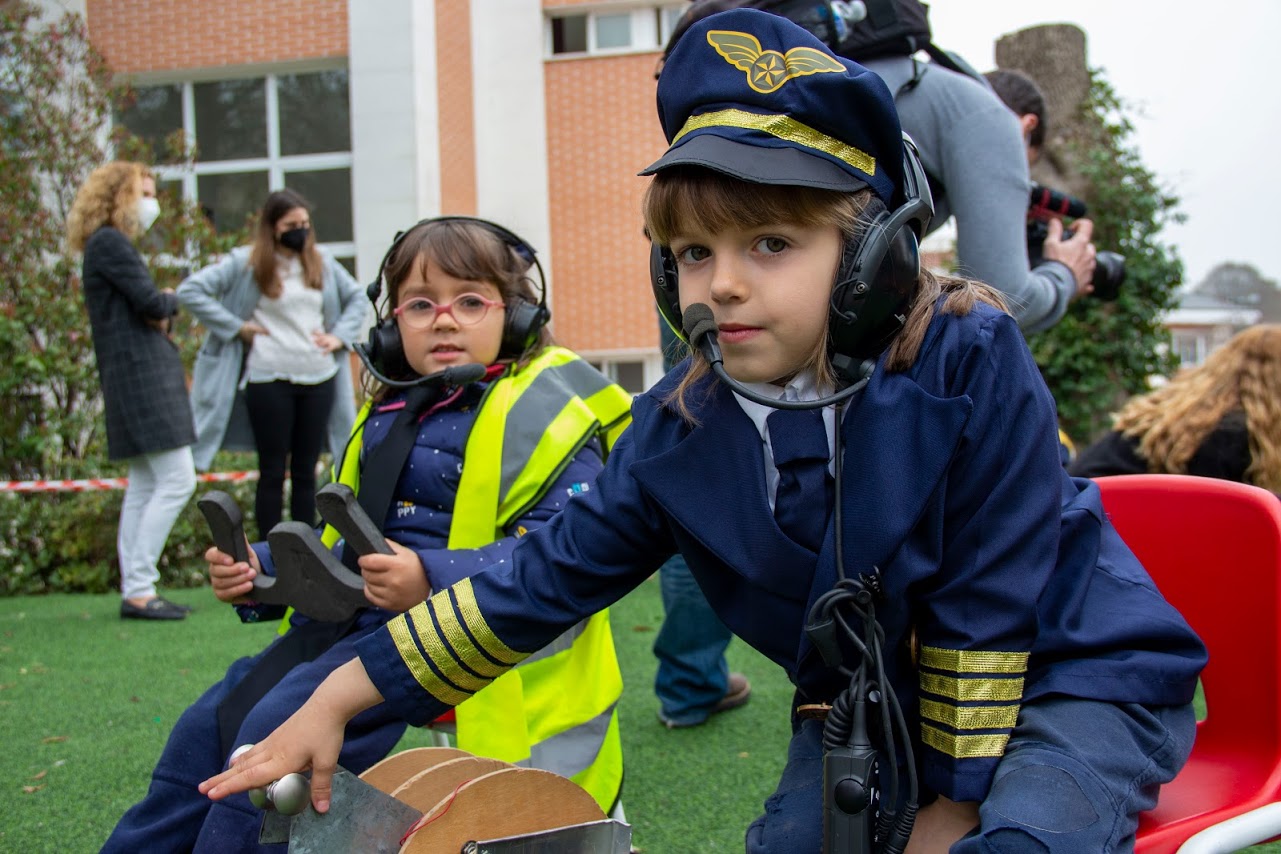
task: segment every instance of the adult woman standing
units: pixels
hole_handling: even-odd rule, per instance
[[[142,164],[118,161],[97,168],[79,191],[68,219],[68,244],[73,251],[83,251],[82,283],[103,394],[109,460],[128,460],[128,483],[121,509],[117,544],[122,582],[121,618],[183,619],[188,609],[165,600],[156,594],[157,564],[171,528],[196,487],[191,446],[195,437],[183,366],[177,348],[167,335],[168,323],[179,307],[173,292],[157,290],[133,241],[149,228],[159,214],[154,177]]]
[[[179,301],[210,330],[194,368],[192,395],[198,439],[194,448],[195,466],[207,470],[218,448],[257,449],[259,472],[254,512],[261,539],[282,519],[284,478],[287,464],[291,479],[291,518],[313,524],[315,517],[315,467],[326,440],[335,455],[341,454],[355,417],[354,394],[347,350],[364,325],[367,307],[361,288],[335,259],[317,246],[311,224],[309,203],[300,195],[288,189],[272,192],[261,209],[254,244],[236,249],[219,262],[188,277],[177,290]]]

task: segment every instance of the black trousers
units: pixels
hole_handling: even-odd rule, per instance
[[[256,491],[255,516],[260,541],[282,520],[284,478],[287,464],[291,480],[290,512],[293,520],[315,525],[316,465],[328,435],[328,422],[335,395],[335,380],[331,378],[322,383],[306,385],[282,381],[249,384],[246,389],[246,404],[258,454],[259,478]]]

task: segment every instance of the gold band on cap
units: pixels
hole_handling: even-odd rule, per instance
[[[875,175],[876,167],[875,158],[862,150],[839,141],[785,115],[758,114],[736,109],[728,109],[691,116],[672,141],[673,145],[690,132],[711,127],[730,127],[756,131],[835,157],[869,176]]]

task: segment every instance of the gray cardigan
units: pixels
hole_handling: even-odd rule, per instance
[[[187,277],[177,289],[178,301],[208,329],[208,335],[198,355],[193,372],[191,399],[197,436],[193,451],[196,468],[207,471],[218,449],[254,450],[255,446],[241,389],[244,349],[238,330],[252,315],[262,294],[249,264],[250,246],[235,249],[221,260]],[[368,307],[363,287],[323,248],[322,306],[325,330],[341,339],[345,347],[333,353],[339,369],[335,379],[335,400],[329,422],[329,448],[337,458],[343,451],[355,418],[354,390],[348,353],[355,339],[365,330]]]

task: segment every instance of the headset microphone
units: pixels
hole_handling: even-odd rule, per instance
[[[682,325],[686,338],[704,357],[717,377],[736,393],[749,400],[776,409],[804,410],[821,408],[847,400],[863,388],[871,378],[874,362],[867,360],[860,365],[858,379],[852,385],[832,395],[814,400],[802,401],[786,401],[761,395],[730,377],[723,366],[723,357],[718,343],[716,326],[712,311],[706,304],[695,303],[682,310]]]
[[[485,375],[487,370],[485,366],[478,363],[472,363],[449,367],[435,373],[419,377],[413,380],[394,380],[386,376],[374,367],[368,354],[366,345],[356,345],[354,348],[365,367],[376,380],[391,388],[407,388],[423,385],[438,385],[442,387],[462,386],[481,380]]]

